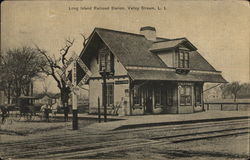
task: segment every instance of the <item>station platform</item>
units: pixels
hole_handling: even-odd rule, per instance
[[[94,123],[90,125],[85,127],[84,130],[90,130],[98,132],[102,132],[114,130],[119,130],[130,129],[146,127],[162,126],[171,125],[185,124],[194,123],[210,122],[223,121],[230,120],[245,119],[249,119],[250,121],[250,112],[248,111],[208,111],[204,112],[185,114],[167,114],[151,115],[129,116],[107,116],[108,118],[108,122]],[[80,119],[91,118],[97,118],[97,115],[78,114]]]

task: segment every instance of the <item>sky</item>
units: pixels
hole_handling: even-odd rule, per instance
[[[68,1],[4,1],[1,5],[1,51],[5,51],[9,48],[19,47],[24,45],[32,47],[35,44],[48,51],[49,54],[58,56],[60,49],[65,45],[65,38],[76,39],[71,51],[79,54],[82,48],[82,38],[80,33],[89,36],[95,27],[99,27],[135,33],[139,33],[140,26],[154,26],[157,31],[157,36],[169,38],[173,38],[186,37],[198,48],[198,52],[211,64],[218,70],[223,72],[221,73],[227,81],[231,81],[250,82],[249,73],[250,73],[249,42],[249,22],[249,5],[248,1],[230,0],[215,1],[205,0],[182,0],[178,1],[170,0],[157,0],[153,1],[149,0],[123,1],[98,0]],[[110,7],[110,10],[95,10],[94,7]],[[141,7],[154,7],[156,10],[142,10]],[[81,10],[81,7],[92,7],[92,10]],[[112,7],[116,7],[125,8],[122,10],[111,10]],[[129,10],[128,7],[139,7],[139,10]],[[162,10],[157,10],[159,6]],[[50,79],[47,83],[51,83]],[[53,86],[53,84],[48,85]]]

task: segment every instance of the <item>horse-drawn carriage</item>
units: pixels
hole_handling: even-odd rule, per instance
[[[23,118],[26,120],[33,120],[37,117],[41,115],[41,105],[36,105],[35,106],[34,101],[36,98],[31,96],[20,96],[18,99],[18,107],[17,105],[19,113],[16,114],[16,116],[17,116],[19,120]]]
[[[12,122],[13,121],[18,121],[22,120],[29,121],[38,120],[42,120],[44,119],[48,121],[49,119],[49,113],[51,113],[51,115],[54,119],[56,113],[58,109],[58,105],[56,103],[54,104],[49,105],[47,104],[44,105],[40,104],[34,104],[34,102],[36,98],[31,96],[20,96],[18,99],[16,104],[8,105],[4,105],[0,106],[1,109],[2,123],[4,123],[4,121],[8,119]]]

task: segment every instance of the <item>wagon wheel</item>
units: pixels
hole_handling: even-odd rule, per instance
[[[12,112],[10,115],[11,119],[14,121],[19,121],[21,117],[20,114]]]
[[[34,114],[33,112],[33,118],[32,119],[33,121],[38,120],[39,120],[39,114],[35,112]]]
[[[5,123],[10,124],[12,124],[13,121],[10,113],[9,112],[6,116],[5,121]]]
[[[36,114],[37,113],[30,113],[31,115],[31,119],[29,120],[34,121],[35,120]]]
[[[26,121],[31,121],[32,119],[32,114],[30,113],[26,113],[25,112],[24,117]]]
[[[22,116],[22,113],[21,112],[17,113],[19,112],[15,113],[14,117],[15,115],[15,120],[18,121],[20,121]]]

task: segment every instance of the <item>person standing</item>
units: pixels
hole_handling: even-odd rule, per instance
[[[48,104],[44,104],[41,108],[41,112],[42,111],[46,121],[49,122],[49,110],[50,110],[48,106]]]
[[[150,96],[148,97],[147,97],[145,105],[146,105],[146,112],[148,113],[152,113],[152,97]]]
[[[4,124],[5,120],[5,119],[7,116],[8,111],[6,107],[4,106],[0,106],[2,119],[2,124]]]

